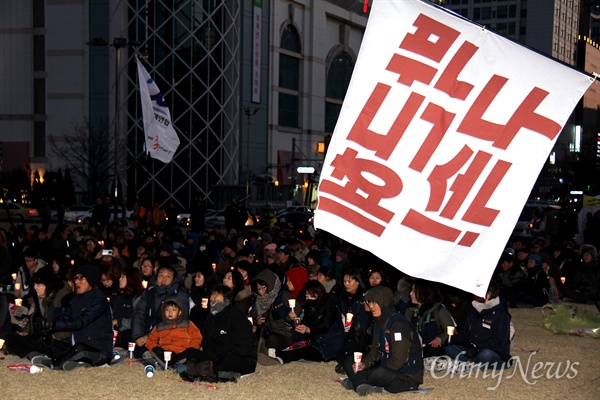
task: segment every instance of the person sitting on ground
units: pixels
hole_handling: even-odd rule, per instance
[[[508,253],[504,253],[499,260],[499,264],[494,275],[494,278],[500,286],[500,291],[503,297],[511,307],[515,307],[517,295],[523,288],[525,280],[525,274],[521,268],[514,263],[514,257]]]
[[[510,367],[510,327],[511,317],[499,296],[500,292],[498,283],[492,280],[488,288],[485,299],[478,297],[473,300],[471,309],[468,314],[464,329],[456,332],[452,339],[452,343],[446,347],[446,354],[454,360],[480,364],[485,368],[497,369]]]
[[[182,311],[185,319],[189,319],[189,297],[187,292],[181,283],[174,267],[167,262],[159,261],[159,265],[156,277],[153,279],[151,287],[144,291],[132,314],[132,323],[131,332],[132,338],[136,343],[134,356],[138,358],[146,351],[145,345],[149,334],[153,327],[162,321],[160,309],[162,301],[169,297],[174,296],[179,297],[182,301],[183,307]]]
[[[39,312],[37,316],[43,318],[47,318],[53,321],[64,311],[62,304],[63,299],[72,291],[68,284],[57,276],[48,268],[43,268],[34,274],[32,279],[39,306]],[[7,351],[20,357],[26,357],[29,353],[34,352],[43,353],[46,347],[41,345],[41,332],[34,330],[34,323],[30,323],[20,332],[23,334],[11,333],[7,335],[5,344]],[[67,341],[70,337],[70,333],[64,332],[55,332],[51,335],[53,340]],[[27,314],[28,308],[21,306],[17,306],[14,313],[15,317],[18,313],[21,317]]]
[[[206,321],[206,327],[202,343],[202,351],[193,358],[189,359],[187,365],[187,372],[182,374],[182,378],[186,380],[193,380],[200,376],[207,374],[206,370],[211,370],[210,374],[222,377],[238,376],[255,372],[257,357],[257,351],[255,339],[251,325],[238,304],[234,303],[234,294],[231,288],[221,284],[214,287],[209,298],[209,315]]]
[[[371,288],[376,286],[381,285],[388,287],[391,287],[389,280],[387,276],[382,269],[378,268],[373,268],[368,271],[367,277],[368,287]]]
[[[422,280],[416,280],[413,284],[412,290],[410,294],[412,303],[416,306],[407,310],[407,317],[418,331],[423,342],[423,358],[445,355],[444,347],[447,343],[448,337],[448,327],[455,327],[455,323],[450,313],[443,304],[441,295],[439,289],[435,283]]]
[[[148,351],[144,353],[143,358],[147,360],[152,359],[157,366],[161,369],[165,368],[164,364],[166,351],[172,352],[171,357],[172,366],[184,359],[198,358],[200,351],[200,346],[202,342],[202,336],[200,330],[190,321],[183,316],[183,303],[178,297],[172,296],[164,300],[162,304],[162,321],[153,328],[146,343],[146,347]]]
[[[335,273],[334,269],[330,266],[321,266],[317,272],[317,279],[325,288],[328,293],[338,297],[340,293],[343,289],[343,285],[335,280]]]
[[[41,364],[56,369],[70,370],[75,368],[106,365],[112,358],[113,344],[113,336],[111,312],[108,301],[101,291],[96,288],[100,274],[97,266],[89,265],[83,265],[77,269],[74,276],[75,288],[75,293],[68,308],[53,321],[48,318],[38,318],[33,321],[36,331],[46,333],[59,331],[69,331],[73,334],[70,342],[52,341],[50,346],[44,341],[39,342],[46,346],[42,354],[31,358],[32,364]]]
[[[202,267],[198,267],[192,274],[192,285],[189,293],[191,302],[194,304],[190,312],[190,320],[199,328],[201,332],[204,330],[204,326],[208,313],[208,300],[210,293],[215,285],[215,274],[209,265]]]
[[[125,267],[119,279],[119,291],[116,296],[112,299],[110,303],[113,314],[113,327],[118,333],[115,343],[115,347],[128,348],[128,343],[133,341],[131,335],[132,314],[144,290],[142,283],[141,274],[137,268],[133,267]]]
[[[361,361],[355,362],[353,357],[348,357],[343,365],[348,378],[342,381],[344,387],[349,390],[355,390],[359,395],[364,396],[371,393],[380,393],[384,392],[397,393],[417,389],[423,382],[423,363],[421,345],[418,334],[415,329],[405,317],[395,310],[392,290],[383,286],[376,286],[368,291],[365,296],[365,301],[375,321],[372,345],[368,353],[363,357]]]
[[[344,337],[344,329],[340,313],[335,300],[326,292],[324,286],[317,281],[309,281],[304,287],[306,299],[303,305],[303,314],[299,317],[294,311],[290,311],[289,317],[293,322],[294,332],[292,336],[292,345],[285,349],[276,351],[276,356],[280,358],[283,364],[302,359],[312,361],[328,361],[334,358],[343,345]]]
[[[517,307],[540,307],[548,303],[548,294],[550,286],[547,274],[542,267],[542,260],[540,256],[536,254],[531,254],[526,258],[527,262],[526,277],[525,277],[522,289],[514,298],[514,302]]]

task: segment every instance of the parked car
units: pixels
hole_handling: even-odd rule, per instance
[[[286,225],[292,227],[296,225],[310,224],[313,219],[313,214],[309,212],[299,211],[290,211],[292,212],[281,213],[276,216],[277,223],[281,225]]]
[[[20,223],[34,221],[36,221],[40,219],[39,213],[37,209],[18,203],[8,203],[0,204],[0,220],[8,221],[8,219],[7,207],[14,222]]]
[[[280,215],[292,212],[297,212],[312,213],[312,212],[308,206],[291,206],[284,209],[278,211],[275,215],[277,217],[281,216]]]
[[[548,208],[555,210],[559,210],[561,207],[557,205],[544,203],[540,203],[528,202],[524,207],[520,215],[512,234],[513,237],[532,237],[531,228],[529,225],[535,212],[538,211],[545,213]]]
[[[65,208],[64,221],[67,222],[82,223],[83,220],[87,218],[89,219],[93,211],[94,206],[80,205],[76,205]],[[51,217],[52,221],[57,219],[57,213],[53,213]]]

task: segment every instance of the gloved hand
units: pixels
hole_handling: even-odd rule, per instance
[[[16,306],[14,310],[14,315],[16,318],[20,318],[28,314],[28,308],[24,306]]]
[[[469,343],[466,347],[466,351],[465,356],[468,358],[472,358],[476,357],[479,352],[479,350],[475,344]]]
[[[53,322],[51,319],[43,318],[36,318],[34,321],[34,329],[36,332],[45,333],[51,331],[53,326]]]

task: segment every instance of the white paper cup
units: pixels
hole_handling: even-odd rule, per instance
[[[454,335],[455,331],[455,327],[453,326],[447,326],[447,335],[450,336]]]
[[[354,352],[354,362],[357,363],[361,362],[363,354],[362,352]]]
[[[4,339],[0,339],[0,349],[3,348],[5,341]]]
[[[289,306],[293,311],[296,305],[296,300],[294,299],[290,299],[288,300]]]
[[[22,299],[15,299],[15,305],[18,306],[22,306]]]
[[[144,280],[143,279],[142,284],[143,288],[146,289],[147,289],[148,285],[148,281]]]
[[[21,284],[19,283],[15,283],[14,285],[15,291],[19,291],[21,288]]]
[[[135,349],[136,343],[134,342],[129,342],[128,345],[128,350],[129,352],[133,352]]]
[[[165,362],[167,362],[171,360],[172,352],[170,351],[164,351],[164,358]]]
[[[209,299],[207,298],[202,298],[201,303],[202,308],[207,309],[208,307]]]
[[[17,278],[17,274],[15,273],[14,273],[12,274],[11,275],[12,279],[14,282]]]

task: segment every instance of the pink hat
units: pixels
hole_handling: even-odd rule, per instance
[[[275,251],[277,249],[277,245],[275,243],[271,243],[264,247],[265,252],[266,251]]]

